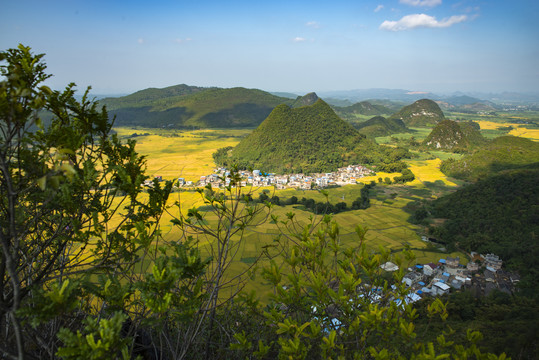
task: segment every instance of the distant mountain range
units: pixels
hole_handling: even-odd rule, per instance
[[[417,126],[434,125],[444,118],[440,109],[461,112],[493,112],[501,108],[499,104],[460,93],[447,97],[443,97],[430,93],[401,90],[379,89],[326,92],[320,94],[310,93],[301,97],[291,93],[271,93],[256,89],[236,88],[199,87],[182,84],[159,89],[153,88],[142,90],[126,96],[105,98],[98,100],[102,105],[106,105],[111,117],[116,117],[115,126],[139,126],[169,128],[211,128],[256,127],[266,118],[277,105],[285,104],[295,108],[314,104],[320,97],[326,99],[338,116],[352,123],[356,126],[370,116],[381,116],[394,119],[401,118],[407,126]],[[428,99],[431,108],[438,112],[440,119],[428,122],[407,119],[403,107],[422,99]]]
[[[319,96],[323,98],[334,99],[340,101],[347,101],[354,103],[371,99],[377,99],[399,101],[410,103],[423,98],[427,98],[437,101],[446,102],[452,105],[470,105],[476,103],[490,102],[495,105],[510,104],[539,104],[539,93],[534,94],[510,92],[496,93],[487,93],[473,92],[467,93],[461,92],[457,92],[450,94],[438,94],[422,91],[413,91],[401,89],[390,89],[376,88],[374,89],[362,89],[339,91],[328,91],[318,92]]]

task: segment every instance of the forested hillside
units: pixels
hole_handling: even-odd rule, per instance
[[[358,115],[368,116],[387,115],[391,114],[395,111],[381,104],[374,104],[368,101],[361,101],[350,106],[342,107],[335,106],[334,108],[336,113],[342,118],[346,120],[352,120],[357,119]]]
[[[469,251],[474,251],[485,254],[493,253],[501,257],[508,267],[519,271],[525,283],[524,287],[529,290],[539,288],[538,274],[539,268],[537,261],[539,257],[539,165],[532,169],[510,171],[484,179],[441,198],[429,204],[426,209],[414,214],[417,220],[427,217],[445,219],[442,225],[432,227],[431,232],[440,242]]]
[[[480,148],[473,153],[465,156],[459,160],[455,160],[451,158],[443,162],[440,169],[447,175],[461,179],[473,181],[496,173],[500,171],[511,169],[523,168],[539,162],[539,143],[524,138],[511,136],[503,136],[495,139],[490,142],[485,146]]]
[[[387,136],[396,133],[400,133],[411,132],[405,125],[402,120],[398,119],[388,119],[382,116],[376,116],[364,122],[355,125],[359,132],[368,136],[368,137],[372,137]]]
[[[479,124],[472,122],[463,122],[461,123],[450,120],[444,120],[439,123],[436,126],[423,142],[424,145],[431,148],[448,150],[450,151],[461,152],[470,150],[479,146],[484,145],[486,141],[479,131]]]
[[[445,117],[442,111],[436,102],[428,99],[421,99],[410,105],[404,107],[399,111],[391,116],[392,119],[401,119],[408,127],[420,127],[433,126],[445,119]]]
[[[297,108],[291,108],[286,105],[281,105],[275,108],[270,115],[260,126],[228,153],[222,152],[215,158],[216,162],[224,165],[235,163],[243,167],[251,167],[270,172],[322,172],[333,171],[340,167],[350,163],[369,164],[386,162],[387,164],[397,162],[404,156],[409,156],[408,152],[401,149],[383,148],[361,134],[350,125],[338,117],[330,107],[322,100],[318,100],[314,105]]]
[[[107,106],[111,119],[116,116],[115,126],[133,126],[179,128],[256,127],[265,119],[275,106],[284,103],[292,103],[293,100],[276,96],[257,89],[235,88],[226,89],[218,88],[203,88],[184,85],[179,85],[161,89],[146,89],[121,98],[108,98],[101,100],[100,104]]]

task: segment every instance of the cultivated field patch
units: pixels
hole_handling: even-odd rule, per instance
[[[439,180],[443,181],[447,185],[452,186],[456,186],[456,184],[448,180],[446,176],[440,170],[441,160],[437,158],[433,160],[417,161],[409,161],[410,166],[410,170],[412,171],[416,178],[413,182],[408,183],[408,185],[422,185],[426,182],[435,182]]]

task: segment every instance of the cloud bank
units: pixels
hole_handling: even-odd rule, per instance
[[[442,0],[399,0],[400,3],[412,6],[423,7],[434,7],[440,5],[442,2]]]
[[[382,23],[379,28],[382,30],[395,31],[402,31],[417,28],[445,28],[464,21],[468,18],[466,15],[457,15],[446,18],[439,21],[434,17],[426,14],[414,14],[410,15],[407,15],[397,21],[391,21],[387,20]]]
[[[306,41],[306,39],[302,37],[296,37],[291,40],[294,42],[302,42]]]
[[[374,10],[374,12],[378,12],[384,8],[384,5],[379,4]]]

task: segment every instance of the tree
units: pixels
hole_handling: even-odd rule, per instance
[[[172,222],[180,227],[183,237],[182,242],[186,239],[190,242],[204,242],[203,251],[209,258],[207,270],[202,274],[202,278],[200,294],[196,294],[201,300],[189,319],[184,322],[185,326],[177,329],[177,336],[182,340],[174,344],[177,350],[170,351],[175,359],[181,359],[187,356],[192,349],[191,347],[199,336],[198,343],[203,343],[204,358],[209,360],[214,351],[212,343],[217,309],[222,307],[236,297],[242,291],[256,264],[262,253],[244,269],[231,275],[229,269],[234,261],[239,261],[240,250],[244,244],[244,236],[246,229],[260,225],[268,220],[269,212],[273,202],[279,203],[279,198],[275,196],[267,204],[262,204],[251,201],[254,190],[244,191],[241,185],[242,180],[236,168],[232,168],[228,176],[229,184],[221,191],[216,191],[209,185],[199,190],[205,211],[197,208],[191,208],[186,213],[180,200],[176,202],[177,211]],[[169,307],[170,313],[178,313],[178,308]],[[181,317],[175,317],[176,325],[182,321]],[[261,201],[263,195],[268,199],[270,198],[263,192],[260,196]],[[169,342],[176,341],[173,336]]]
[[[233,341],[236,349],[246,351],[253,357],[310,358],[324,357],[395,358],[446,358],[451,351],[454,358],[487,358],[474,346],[479,334],[470,332],[471,347],[454,346],[441,334],[435,344],[423,342],[414,332],[415,309],[406,303],[401,270],[391,280],[381,272],[380,264],[390,258],[390,252],[381,249],[379,254],[368,253],[364,245],[365,228],[357,227],[358,244],[357,248],[346,248],[341,244],[338,225],[328,216],[315,218],[303,228],[290,212],[284,220],[270,215],[281,233],[272,245],[280,256],[263,270],[263,277],[274,289],[273,303],[262,311],[253,298],[238,295],[254,270],[257,259],[233,276],[227,271],[238,257],[246,229],[266,221],[271,204],[255,204],[241,187],[241,179],[236,171],[231,171],[228,186],[218,191],[208,187],[199,190],[204,205],[200,208],[182,209],[181,197],[175,204],[179,209],[172,222],[182,230],[178,238],[164,240],[158,224],[167,204],[172,185],[169,181],[163,187],[157,180],[144,194],[144,158],[136,153],[134,141],[121,142],[111,131],[112,125],[105,110],[88,100],[88,90],[79,103],[74,96],[74,85],[69,85],[64,92],[52,91],[41,83],[48,78],[41,55],[33,55],[27,46],[0,52],[2,80],[0,90],[0,357],[14,359],[34,358],[97,359],[149,357],[164,358],[163,354],[171,354],[175,359],[210,357]],[[436,300],[426,311],[431,315],[446,316],[444,304]],[[241,330],[244,326],[259,330],[251,334],[259,340],[256,350]],[[237,322],[231,322],[232,315],[227,310],[236,306],[238,302]],[[51,116],[48,124],[41,121],[45,111]]]
[[[425,341],[416,331],[417,312],[411,300],[411,294],[402,281],[404,274],[403,269],[415,262],[413,253],[405,249],[403,257],[394,257],[389,250],[381,248],[375,254],[365,247],[366,227],[356,226],[357,247],[345,247],[341,245],[339,226],[327,215],[317,219],[312,216],[310,224],[301,226],[293,213],[289,213],[283,218],[275,219],[281,235],[278,239],[276,249],[281,257],[273,259],[268,267],[262,268],[262,276],[273,289],[269,305],[262,308],[250,299],[246,301],[244,321],[236,329],[231,349],[238,352],[238,358],[273,359],[430,359],[505,359],[505,354],[498,356],[483,352],[477,347],[482,335],[478,332],[468,330],[462,343],[453,341],[453,333],[450,328],[438,331],[433,340]],[[446,305],[439,299],[424,302],[424,314],[429,323],[439,318],[444,321],[447,317]],[[380,268],[387,260],[399,264],[400,270],[390,274]]]
[[[20,45],[17,49],[10,49],[0,53],[0,71],[4,78],[0,84],[0,337],[0,357],[22,359],[28,356],[40,358],[53,357],[59,346],[56,335],[60,327],[70,325],[57,316],[80,309],[83,294],[99,293],[96,283],[97,277],[113,279],[116,274],[131,272],[140,252],[151,243],[172,184],[167,184],[163,190],[158,183],[149,193],[147,202],[141,202],[142,183],[147,178],[143,173],[144,159],[135,152],[133,140],[124,144],[113,134],[106,110],[98,108],[96,103],[88,99],[88,89],[79,103],[74,96],[74,84],[69,84],[63,92],[53,91],[42,83],[51,76],[46,73],[42,55],[34,55],[28,47]],[[125,348],[125,344],[116,343],[108,352]],[[104,294],[95,300],[94,305],[108,300]],[[43,117],[51,118],[45,124]]]

